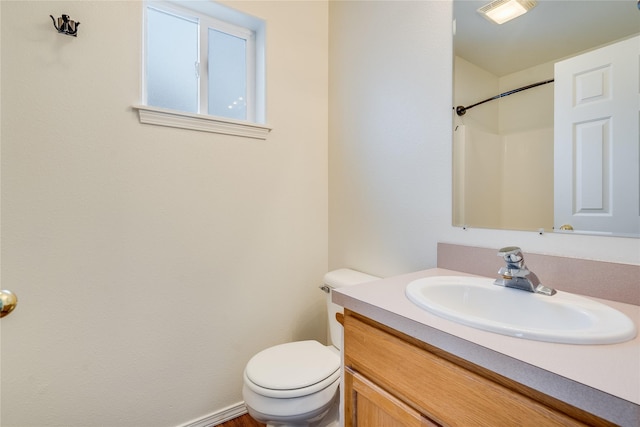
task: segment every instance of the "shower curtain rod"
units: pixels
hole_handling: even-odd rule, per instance
[[[458,116],[461,116],[465,114],[467,110],[487,102],[507,96],[512,94],[532,88],[546,84],[554,82],[554,79],[550,79],[518,88],[513,90],[508,91],[495,96],[484,100],[467,107],[461,106],[454,107]]]

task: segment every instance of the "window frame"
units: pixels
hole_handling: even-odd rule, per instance
[[[142,104],[132,107],[138,111],[140,123],[174,127],[261,139],[265,139],[271,129],[265,125],[265,67],[264,60],[265,38],[265,25],[263,21],[213,2],[202,2],[190,3],[194,9],[184,7],[171,1],[146,0],[142,4],[144,17],[143,22],[142,92]],[[198,113],[193,113],[151,106],[147,102],[146,62],[147,42],[147,13],[149,7],[185,19],[197,22],[199,27],[198,54]],[[247,100],[246,121],[208,114],[208,44],[202,41],[208,41],[209,28],[246,40],[246,63],[247,69],[246,96]]]

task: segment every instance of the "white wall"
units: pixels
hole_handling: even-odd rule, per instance
[[[439,232],[451,222],[451,17],[451,5],[445,1],[407,2],[346,1],[330,3],[330,130],[329,134],[330,250],[330,267],[345,266],[384,276],[428,267],[435,264],[436,243]]]
[[[274,128],[266,142],[141,124],[131,106],[140,102],[141,30],[141,1],[2,1],[2,288],[13,290],[20,297],[17,311],[2,320],[2,426],[179,426],[241,401],[242,370],[248,359],[263,347],[296,339],[325,339],[324,294],[317,289],[327,268],[327,159],[328,5],[324,2],[233,2],[233,6],[267,20],[267,122]],[[49,17],[66,13],[80,22],[78,39],[56,34]]]
[[[330,267],[345,265],[380,275],[391,275],[436,265],[436,245],[438,241],[495,248],[519,244],[525,251],[636,264],[640,264],[640,239],[587,236],[575,236],[481,229],[464,229],[451,226],[451,96],[452,68],[451,1],[419,2],[333,2],[330,8],[331,44],[330,109]]]

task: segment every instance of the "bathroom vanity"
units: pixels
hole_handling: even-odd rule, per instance
[[[445,269],[431,269],[334,291],[333,300],[344,307],[344,354],[345,426],[370,426],[505,425],[532,426],[609,425],[638,426],[640,422],[640,338],[618,344],[602,345],[572,345],[526,340],[472,328],[436,316],[414,305],[404,296],[407,283],[424,277],[449,275],[462,276],[467,274]],[[640,307],[629,304],[600,300],[630,317],[637,324],[640,318]]]

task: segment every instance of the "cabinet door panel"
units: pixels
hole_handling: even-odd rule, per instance
[[[347,421],[347,426],[375,427],[437,427],[437,424],[431,422],[416,411],[361,375],[348,370],[345,374],[345,382],[347,386],[347,392],[350,394],[354,416]]]

